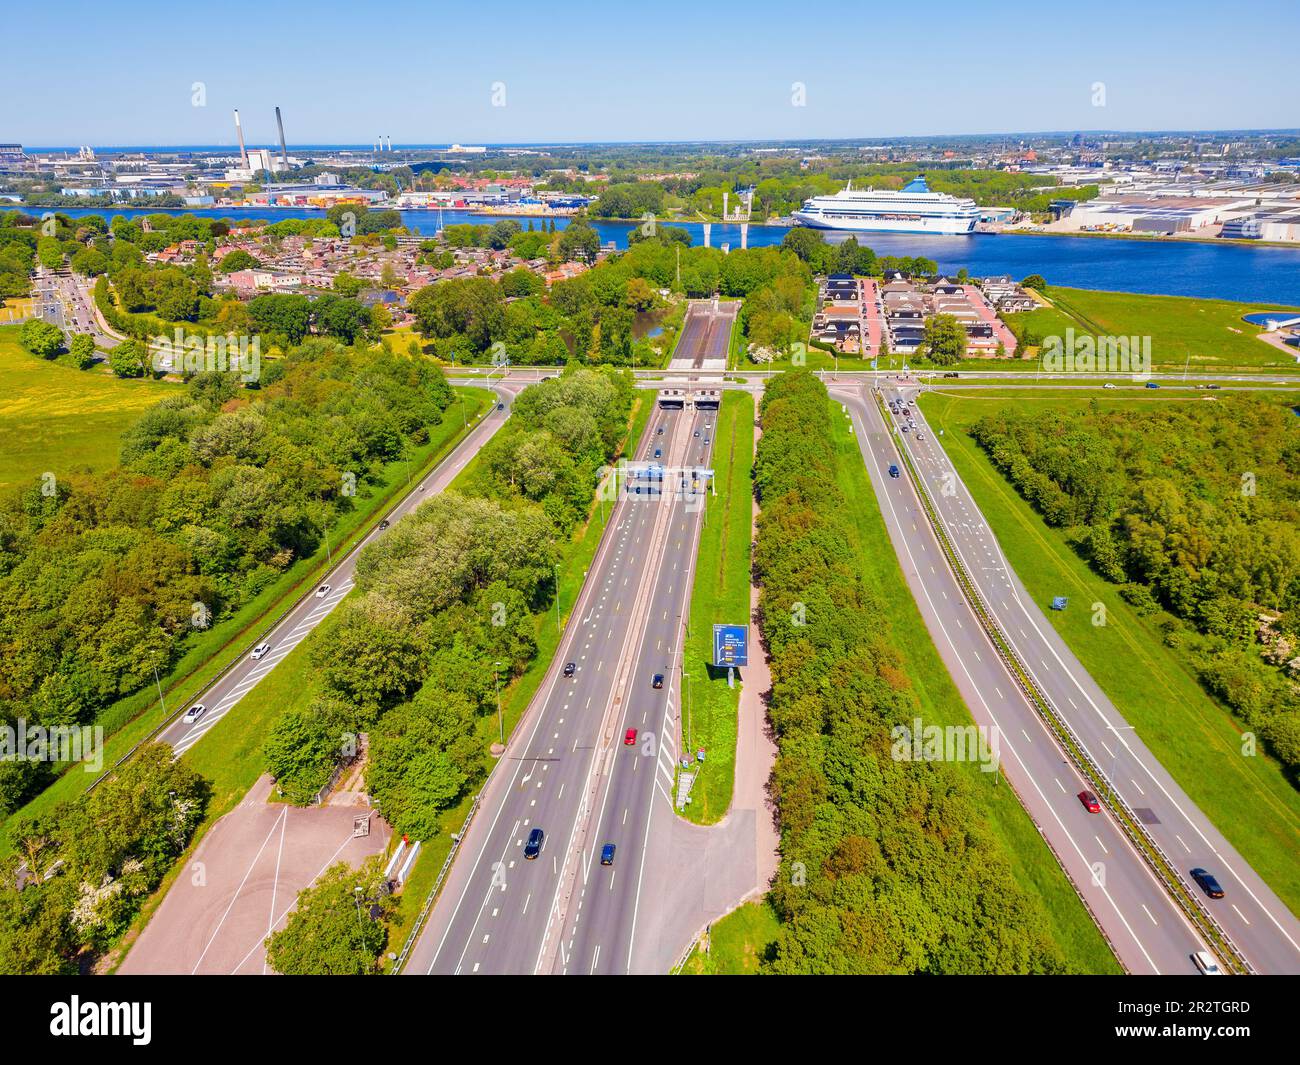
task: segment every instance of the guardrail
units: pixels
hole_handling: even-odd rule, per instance
[[[483,792],[487,785],[486,779],[483,788],[475,795],[470,809],[458,833],[452,835],[453,843],[441,867],[430,892],[424,902],[398,956],[389,972],[389,975],[400,975],[436,901],[443,883],[474,816],[480,807]]]
[[[957,553],[907,449],[900,446],[880,392],[874,392],[876,406],[890,432],[890,439],[905,466],[940,547],[967,601],[1008,672],[1053,733],[1073,764],[1089,783],[1172,900],[1215,949],[1227,966],[1237,974],[1254,974],[1252,967],[1219,923],[1193,897],[1177,874],[1174,864],[1128,804],[1113,787],[1107,775],[1088,752],[1084,744],[1047,695],[1001,629]]]

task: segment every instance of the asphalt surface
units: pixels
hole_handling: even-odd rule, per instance
[[[1225,890],[1225,898],[1204,903],[1256,970],[1262,973],[1300,973],[1300,923],[1168,775],[1062,641],[1005,560],[993,534],[914,404],[910,418],[925,437],[899,431],[907,417],[887,426],[865,386],[832,386],[832,395],[848,407],[894,545],[933,639],[978,723],[998,728],[1001,766],[1126,966],[1134,973],[1192,973],[1191,952],[1209,949],[1106,813],[1088,814],[1076,794],[1087,787],[1003,666],[958,589],[897,453],[894,440],[909,451],[960,557],[1007,638],[1049,698],[1176,866],[1195,898],[1204,896],[1186,873],[1196,866],[1212,871]],[[914,395],[915,388],[886,388],[884,396]],[[902,477],[887,476],[890,464],[900,465]]]
[[[640,890],[653,809],[670,798],[677,747],[680,638],[700,510],[677,493],[636,496],[622,491],[546,679],[484,789],[480,804],[438,900],[403,972],[409,974],[444,973],[627,972],[644,903]],[[656,411],[636,458],[650,459],[658,446],[669,468],[707,463],[706,427],[715,423],[716,411]],[[532,828],[543,828],[547,839],[537,860],[524,859],[523,845]],[[613,866],[599,865],[599,851],[607,841],[617,846]],[[638,729],[634,745],[623,743],[627,728]],[[654,673],[664,674],[664,688],[651,687]],[[576,664],[573,678],[562,676],[567,662]]]
[[[248,654],[185,707],[201,704],[207,709],[195,722],[185,722],[183,712],[156,738],[171,744],[177,756],[190,748],[205,735],[338,605],[353,587],[356,562],[362,550],[384,532],[376,526],[346,554],[322,580],[317,590],[309,591],[261,641],[271,644],[269,652],[259,660],[252,660]],[[420,481],[385,515],[390,523],[411,512],[426,499],[443,491],[504,423],[510,412],[510,403],[524,385],[509,381],[492,383],[504,410],[493,408],[443,461]],[[328,584],[329,592],[319,596],[316,591]]]

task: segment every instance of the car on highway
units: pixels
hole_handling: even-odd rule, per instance
[[[701,431],[698,429],[696,429],[693,434],[694,438],[699,438],[701,435]]]
[[[261,659],[269,652],[271,645],[267,642],[263,642],[254,648],[250,654],[250,658],[255,661]]]
[[[664,435],[664,426],[660,425],[656,430],[657,435]]]
[[[891,464],[888,469],[888,473],[891,478],[900,478],[900,472],[899,467],[895,464]]]
[[[943,377],[947,379],[955,379],[960,377],[959,373],[955,371],[944,372]]]
[[[908,433],[909,432],[909,428],[906,424],[901,427],[901,431],[904,433]]]
[[[635,746],[637,735],[637,728],[628,728],[625,733],[624,741],[624,745],[631,746]]]
[[[195,722],[205,714],[206,710],[206,706],[202,704],[194,704],[185,714],[183,719],[185,723],[190,724]]]
[[[566,677],[573,677],[576,672],[576,663],[571,661],[565,664],[563,671],[563,675]]]
[[[1086,810],[1090,813],[1096,814],[1100,812],[1100,806],[1097,798],[1090,790],[1085,790],[1078,793],[1078,798]]]
[[[1117,386],[1112,382],[1107,382],[1102,385],[1103,389],[1113,389]]]
[[[530,832],[524,847],[523,851],[525,859],[530,860],[536,859],[540,854],[544,844],[545,835],[541,828],[533,828]]]
[[[916,439],[919,441],[923,441],[925,438],[924,433],[918,430],[916,434]]]
[[[1220,899],[1224,897],[1224,892],[1217,880],[1213,875],[1203,868],[1195,868],[1190,870],[1190,874],[1193,879],[1210,899]]]
[[[652,677],[652,688],[657,689],[662,689],[664,685],[664,675],[661,673],[655,673]]]
[[[331,590],[331,585],[327,584],[321,584],[314,595],[318,598],[323,598],[328,595]]]
[[[1153,381],[1149,381],[1145,383],[1144,387],[1148,389],[1157,389],[1161,387],[1159,383]]]
[[[1197,968],[1203,975],[1223,975],[1222,971],[1213,957],[1208,952],[1202,951],[1192,953],[1191,957]]]
[[[503,402],[498,402],[496,410],[501,411],[505,409],[505,406]]]
[[[662,457],[662,448],[656,448],[653,457],[657,459]]]
[[[710,442],[710,437],[706,435],[703,439],[703,444],[707,446]]]
[[[612,866],[614,863],[614,858],[616,850],[616,846],[612,843],[607,843],[603,845],[601,853],[601,864],[604,866]]]
[[[386,518],[381,520],[378,527],[380,530],[384,530],[390,527],[391,521]]]

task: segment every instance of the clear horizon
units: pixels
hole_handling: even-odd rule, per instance
[[[1117,134],[1278,130],[1294,127],[1300,96],[1283,62],[1225,55],[1220,6],[1156,0],[1140,9],[1104,0],[1066,21],[1038,23],[945,0],[916,7],[795,13],[768,0],[700,6],[669,0],[647,13],[573,1],[547,9],[508,1],[493,8],[437,11],[403,2],[363,15],[338,0],[322,0],[306,15],[236,0],[222,7],[219,22],[206,10],[144,5],[126,22],[118,11],[76,0],[67,8],[32,11],[16,23],[13,53],[0,73],[0,95],[23,106],[0,118],[0,140],[40,146],[80,145],[173,147],[235,145],[232,109],[239,108],[248,144],[277,144],[273,107],[281,106],[290,145],[364,145],[391,135],[393,143],[534,144],[757,142],[1006,136],[1082,130]],[[1261,0],[1250,20],[1283,41],[1300,31],[1300,9],[1288,0]]]

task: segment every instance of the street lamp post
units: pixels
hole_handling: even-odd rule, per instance
[[[499,740],[504,747],[504,730],[503,719],[500,695],[500,671],[502,664],[500,661],[494,663],[494,676],[496,688],[496,695],[499,724]]]

